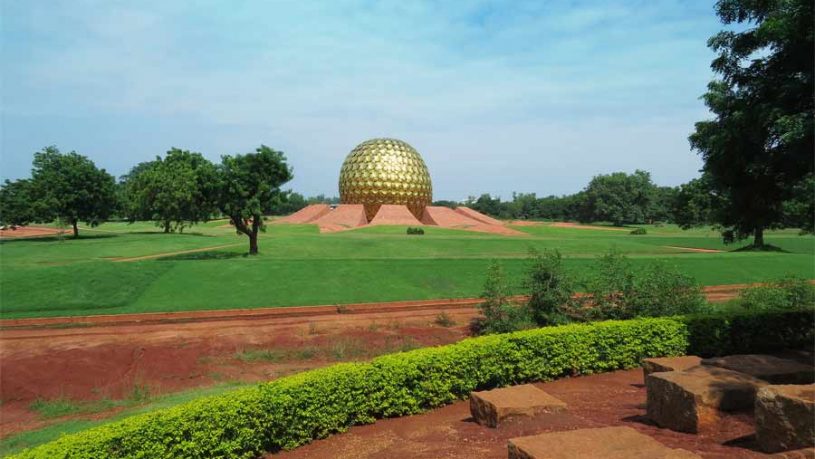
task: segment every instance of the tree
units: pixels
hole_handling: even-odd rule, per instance
[[[783,203],[785,217],[783,226],[800,228],[803,233],[811,233],[815,232],[815,175],[811,174],[799,182],[792,190],[792,197]]]
[[[631,175],[622,172],[595,176],[584,191],[582,210],[580,220],[585,222],[600,221],[610,221],[616,226],[633,223],[634,224],[645,223],[652,203],[655,187],[651,180],[649,173],[641,170],[637,170]]]
[[[214,194],[216,186],[216,171],[214,166],[199,153],[172,148],[163,159],[157,157],[155,161],[139,164],[123,179],[125,194],[124,202],[129,221],[144,219],[153,220],[168,233],[172,230],[182,231],[186,225],[193,225],[210,217],[215,209]]]
[[[74,152],[63,154],[53,145],[34,154],[31,189],[38,212],[37,219],[43,221],[59,218],[72,226],[74,237],[79,237],[78,222],[83,221],[90,226],[96,226],[107,219],[116,208],[116,192],[115,179],[103,169],[98,169],[91,160]]]
[[[262,213],[264,208],[277,199],[281,193],[280,187],[293,178],[292,170],[287,164],[285,155],[262,144],[255,152],[243,155],[224,156],[218,170],[219,181],[218,185],[217,202],[221,212],[229,217],[237,232],[249,236],[249,255],[258,254],[257,236],[259,231],[266,231]]]
[[[673,204],[673,219],[681,228],[686,229],[693,227],[714,224],[716,220],[715,213],[717,209],[721,208],[720,199],[712,190],[710,184],[710,180],[706,174],[701,177],[692,180],[685,184],[680,185]]]
[[[32,185],[30,180],[24,179],[13,181],[6,180],[0,189],[0,224],[5,225],[11,225],[24,226],[36,220],[37,210],[32,194]]]
[[[575,304],[574,296],[575,292],[573,283],[563,267],[562,256],[558,250],[546,251],[542,254],[532,250],[530,254],[531,262],[524,285],[528,292],[529,298],[527,305],[533,319],[537,324],[542,326],[563,324],[571,321],[568,312],[574,308]]]
[[[695,123],[695,131],[689,138],[692,147],[700,153],[704,161],[703,171],[710,177],[711,188],[722,197],[722,208],[716,212],[717,222],[722,226],[723,234],[732,234],[738,239],[753,235],[753,247],[764,246],[764,230],[783,225],[784,201],[790,199],[794,189],[813,172],[813,117],[815,110],[812,93],[815,68],[813,52],[813,8],[811,0],[720,0],[716,6],[716,13],[724,24],[745,23],[750,27],[741,32],[723,31],[711,37],[707,45],[718,54],[711,66],[720,78],[710,83],[704,100],[715,119]]]

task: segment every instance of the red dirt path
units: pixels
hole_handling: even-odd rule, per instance
[[[755,432],[750,414],[728,415],[715,432],[701,435],[685,434],[657,428],[644,417],[646,396],[641,368],[589,376],[563,379],[535,385],[569,405],[566,412],[510,421],[494,429],[482,427],[471,420],[468,402],[462,401],[421,415],[381,420],[371,425],[352,427],[348,432],[320,440],[288,452],[266,455],[268,459],[294,459],[318,457],[383,459],[396,458],[441,458],[482,459],[507,457],[507,441],[511,438],[539,433],[608,426],[629,426],[672,448],[680,448],[692,451],[705,458],[755,458],[768,456],[749,449],[751,442],[743,438]]]
[[[126,397],[136,386],[149,388],[153,394],[211,385],[225,380],[258,381],[271,379],[292,372],[345,360],[364,358],[409,347],[452,343],[467,336],[467,323],[478,314],[478,298],[329,306],[254,309],[5,320],[0,320],[0,395],[3,412],[0,418],[0,436],[42,426],[45,422],[27,408],[33,400],[61,398],[80,400]],[[283,356],[273,361],[244,362],[235,353],[256,349],[271,350]],[[725,285],[705,288],[710,301],[724,301],[733,297],[743,285]],[[456,323],[450,329],[438,325],[435,320],[443,312]],[[314,355],[297,354],[304,349],[310,350]]]
[[[47,227],[27,226],[22,226],[12,230],[13,229],[0,230],[0,239],[20,238],[35,237],[54,236],[65,232],[65,230]]]

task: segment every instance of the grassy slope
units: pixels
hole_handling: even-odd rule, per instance
[[[519,227],[528,237],[506,237],[428,227],[424,236],[405,236],[403,227],[371,227],[360,230],[321,235],[313,225],[274,225],[262,236],[260,257],[244,257],[245,241],[219,221],[196,227],[183,234],[160,234],[150,223],[102,225],[97,231],[85,230],[83,239],[10,241],[0,244],[0,303],[4,318],[22,317],[321,304],[476,296],[480,293],[485,269],[491,259],[501,259],[514,278],[522,273],[529,248],[558,248],[566,257],[567,267],[581,276],[590,276],[593,257],[612,248],[631,256],[638,265],[658,258],[674,264],[704,284],[738,283],[767,280],[789,273],[811,278],[815,276],[812,256],[815,251],[815,238],[786,231],[769,233],[767,241],[787,251],[780,253],[688,253],[668,246],[732,250],[733,246],[723,246],[717,233],[705,230],[682,231],[674,227],[649,227],[647,236],[633,236],[617,231],[556,228],[545,226]],[[210,251],[116,264],[110,259],[161,254],[230,244],[239,245]]]

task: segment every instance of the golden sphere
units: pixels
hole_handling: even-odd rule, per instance
[[[426,206],[432,202],[432,186],[428,169],[419,153],[407,143],[397,139],[375,138],[364,142],[355,147],[347,156],[341,168],[339,182],[340,200],[342,204],[363,204],[369,221],[373,219],[382,204],[405,205],[417,219],[421,219]]]

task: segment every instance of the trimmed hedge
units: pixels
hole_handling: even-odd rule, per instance
[[[463,340],[455,344],[383,356],[368,363],[346,363],[311,371],[223,394],[136,416],[70,435],[18,454],[19,458],[91,458],[124,457],[147,458],[206,457],[254,457],[261,452],[292,448],[346,429],[353,424],[371,423],[378,418],[414,414],[464,398],[472,391],[530,381],[547,380],[569,375],[589,374],[638,366],[645,357],[691,354],[710,355],[737,352],[757,352],[808,345],[812,342],[815,323],[812,311],[746,315],[719,315],[654,318],[566,325]]]

